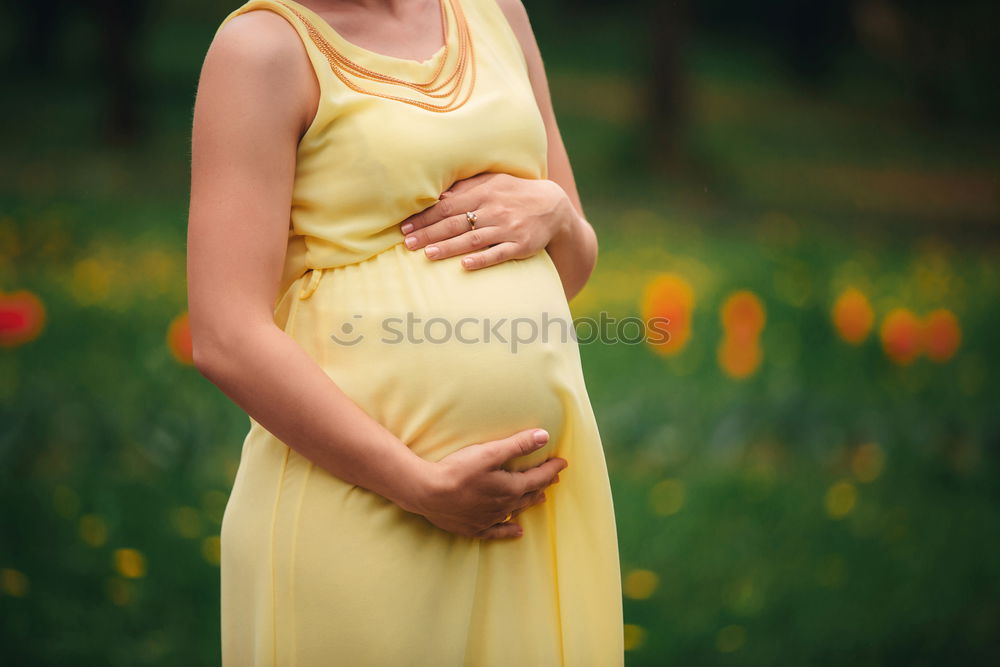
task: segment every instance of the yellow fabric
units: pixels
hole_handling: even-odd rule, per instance
[[[621,581],[613,502],[602,445],[582,374],[578,346],[568,329],[572,318],[555,268],[547,253],[467,273],[456,258],[434,261],[404,247],[397,223],[428,206],[455,181],[483,171],[507,172],[523,178],[546,178],[546,138],[517,39],[494,0],[462,0],[477,63],[477,80],[470,100],[458,110],[441,113],[352,91],[337,78],[289,5],[308,18],[333,45],[372,70],[414,80],[428,77],[445,54],[444,48],[423,63],[375,53],[346,41],[306,6],[290,1],[250,0],[222,20],[259,8],[279,13],[299,32],[318,77],[322,97],[316,117],[299,144],[285,272],[274,318],[355,402],[426,460],[438,460],[462,447],[539,425],[553,435],[544,449],[508,463],[509,469],[522,469],[556,455],[571,463],[547,493],[548,501],[517,516],[526,534],[513,540],[483,541],[449,534],[376,494],[340,480],[292,450],[251,419],[221,532],[221,606],[223,663],[227,667],[260,666],[578,667],[623,665]],[[453,28],[448,59],[458,56]],[[452,29],[456,14],[445,2]]]

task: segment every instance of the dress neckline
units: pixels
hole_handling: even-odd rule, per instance
[[[440,12],[446,26],[442,44],[433,55],[421,61],[393,56],[368,49],[346,39],[324,18],[308,7],[293,0],[278,0],[293,7],[312,21],[317,29],[323,33],[339,50],[361,64],[367,64],[375,67],[387,65],[414,73],[420,73],[435,66],[449,46],[456,48],[457,25],[454,8],[450,4],[461,0],[439,0]]]

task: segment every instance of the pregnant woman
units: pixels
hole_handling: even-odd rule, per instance
[[[188,281],[195,362],[200,371],[250,415],[250,425],[221,529],[222,662],[227,666],[605,667],[623,664],[621,589],[614,511],[603,449],[583,378],[568,302],[584,285],[596,260],[596,239],[584,216],[554,117],[541,58],[521,0],[250,0],[223,19],[205,58],[194,111]]]

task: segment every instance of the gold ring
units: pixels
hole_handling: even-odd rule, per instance
[[[478,218],[477,214],[473,211],[469,211],[465,214],[470,225],[470,229],[475,230],[475,223],[477,222]]]
[[[509,512],[507,515],[500,523],[506,523],[510,521],[512,517],[513,512]]]

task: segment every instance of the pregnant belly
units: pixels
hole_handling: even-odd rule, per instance
[[[398,244],[366,261],[325,271],[315,291],[306,300],[295,297],[301,285],[295,286],[287,330],[303,346],[345,393],[422,457],[436,461],[464,446],[504,438],[524,429],[540,427],[550,431],[550,442],[538,451],[509,460],[504,467],[519,471],[559,454],[567,412],[574,409],[583,388],[577,344],[573,336],[571,316],[555,267],[544,252],[523,260],[516,260],[475,272],[464,271],[457,258],[433,261]]]

